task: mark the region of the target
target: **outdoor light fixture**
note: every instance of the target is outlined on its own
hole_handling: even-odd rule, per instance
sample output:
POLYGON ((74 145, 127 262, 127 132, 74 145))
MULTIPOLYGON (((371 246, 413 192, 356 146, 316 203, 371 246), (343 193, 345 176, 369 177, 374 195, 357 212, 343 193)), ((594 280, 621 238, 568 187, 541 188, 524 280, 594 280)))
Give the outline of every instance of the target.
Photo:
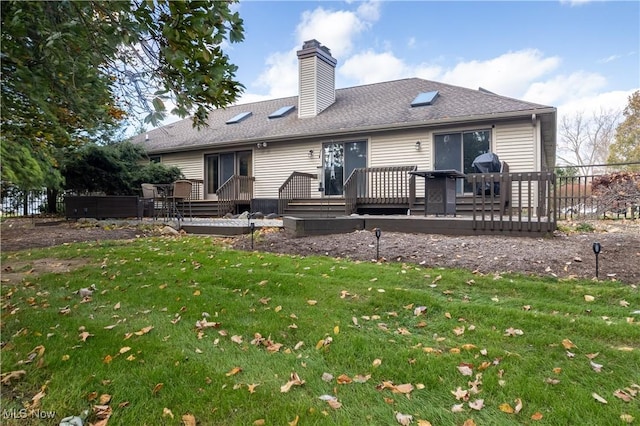
POLYGON ((592 247, 595 255, 596 257, 596 279, 598 278, 599 272, 598 256, 601 251, 601 244, 598 242, 594 242, 592 247))
POLYGON ((251 241, 251 248, 253 251, 254 247, 254 239, 255 223, 253 222, 250 223, 251 241))
POLYGON ((376 260, 377 262, 380 258, 379 253, 379 244, 381 233, 381 229, 379 228, 375 228, 374 233, 375 231, 376 241, 376 260))
POLYGON ((257 144, 257 148, 266 148, 267 146, 267 142, 258 142, 257 144))
POLYGON ((415 148, 416 150, 420 150, 421 148, 421 141, 417 141, 415 144, 415 148))
POLYGON ((315 150, 311 149, 308 152, 308 156, 309 158, 313 158, 314 156, 314 151, 315 150))

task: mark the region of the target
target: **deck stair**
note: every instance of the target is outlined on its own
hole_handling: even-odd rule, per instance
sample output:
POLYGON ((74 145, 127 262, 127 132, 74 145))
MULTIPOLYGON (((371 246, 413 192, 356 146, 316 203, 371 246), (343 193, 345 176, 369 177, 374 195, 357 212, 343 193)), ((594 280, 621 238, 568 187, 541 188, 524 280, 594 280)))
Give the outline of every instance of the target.
POLYGON ((296 200, 289 202, 287 207, 284 212, 281 212, 283 216, 291 216, 304 218, 313 217, 337 217, 345 215, 345 199, 342 197, 324 197, 326 198, 306 199, 296 200))

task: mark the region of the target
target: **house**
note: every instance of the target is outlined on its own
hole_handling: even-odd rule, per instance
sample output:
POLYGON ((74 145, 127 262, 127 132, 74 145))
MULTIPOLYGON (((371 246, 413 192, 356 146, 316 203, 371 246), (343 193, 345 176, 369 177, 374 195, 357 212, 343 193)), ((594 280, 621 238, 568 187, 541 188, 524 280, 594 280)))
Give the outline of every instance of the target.
MULTIPOLYGON (((464 173, 473 173, 472 162, 480 154, 490 152, 497 154, 502 162, 508 164, 510 172, 552 172, 555 165, 556 147, 556 108, 501 96, 482 89, 475 90, 417 78, 411 78, 339 89, 335 89, 335 68, 337 62, 328 49, 315 40, 308 40, 297 53, 299 61, 299 95, 295 96, 227 107, 209 113, 208 127, 198 130, 193 128, 190 118, 156 129, 134 138, 134 142, 143 144, 150 158, 165 164, 179 166, 186 178, 202 183, 195 198, 215 201, 256 206, 261 210, 276 211, 284 186, 303 176, 305 186, 298 198, 341 200, 345 195, 347 180, 355 170, 375 170, 386 175, 380 179, 408 178, 407 170, 433 170, 454 169, 464 173), (234 188, 225 192, 225 184, 234 188)), ((376 186, 375 177, 369 176, 356 184, 356 193, 363 193, 376 186)), ((459 197, 473 192, 471 184, 460 179, 455 187, 459 197)), ((420 195, 425 182, 418 179, 411 191, 420 195)), ((393 194, 385 194, 382 198, 393 198, 393 194)), ((407 192, 402 183, 400 191, 407 192)))

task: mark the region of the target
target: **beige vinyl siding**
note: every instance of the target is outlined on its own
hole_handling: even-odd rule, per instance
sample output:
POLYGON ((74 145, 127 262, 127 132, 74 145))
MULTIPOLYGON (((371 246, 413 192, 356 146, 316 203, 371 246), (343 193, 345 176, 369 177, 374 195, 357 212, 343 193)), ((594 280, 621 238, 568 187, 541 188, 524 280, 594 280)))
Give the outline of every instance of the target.
MULTIPOLYGON (((509 124, 496 126, 494 134, 495 136, 495 150, 501 161, 508 163, 510 173, 529 172, 537 170, 537 158, 536 154, 539 150, 536 146, 536 127, 532 126, 531 121, 519 124, 509 124)), ((520 205, 516 205, 518 198, 518 185, 515 181, 512 190, 512 200, 514 200, 513 208, 521 208, 526 209, 528 206, 528 199, 523 199, 520 205)), ((533 205, 537 205, 537 184, 534 182, 532 187, 533 205)), ((526 191, 528 188, 523 187, 522 190, 526 191)))
POLYGON ((316 115, 316 100, 315 93, 317 89, 316 86, 316 68, 314 65, 315 58, 305 58, 299 62, 299 89, 300 97, 299 95, 298 115, 300 118, 307 117, 312 117, 316 115))
POLYGON ((169 166, 177 166, 182 172, 187 179, 204 179, 203 175, 204 171, 203 156, 202 152, 186 152, 182 153, 162 154, 162 164, 169 166))
MULTIPOLYGON (((321 159, 317 157, 321 152, 321 143, 307 142, 303 143, 284 144, 280 144, 275 147, 268 146, 267 148, 256 150, 253 153, 255 184, 254 189, 254 198, 278 198, 278 191, 280 187, 289 177, 294 171, 313 174, 317 174, 317 168, 321 163, 321 159), (314 157, 310 159, 308 153, 312 148, 314 152, 314 157)), ((321 196, 316 191, 312 191, 312 196, 321 196)), ((316 180, 312 184, 314 188, 318 185, 316 180)))
MULTIPOLYGON (((417 166, 417 169, 427 170, 432 169, 432 146, 430 133, 424 132, 411 132, 393 133, 372 137, 369 146, 369 167, 400 166, 417 166), (416 150, 415 145, 417 141, 421 141, 421 146, 420 150, 416 150)), ((416 193, 421 195, 424 191, 424 179, 420 178, 416 178, 416 193)))
POLYGON ((521 172, 537 170, 537 158, 536 153, 538 149, 535 145, 535 134, 536 128, 531 125, 531 121, 526 123, 515 124, 496 125, 494 132, 494 149, 500 160, 508 163, 511 172, 521 172))
POLYGON ((335 85, 334 68, 322 60, 316 59, 317 65, 317 109, 315 114, 318 114, 335 102, 335 85))

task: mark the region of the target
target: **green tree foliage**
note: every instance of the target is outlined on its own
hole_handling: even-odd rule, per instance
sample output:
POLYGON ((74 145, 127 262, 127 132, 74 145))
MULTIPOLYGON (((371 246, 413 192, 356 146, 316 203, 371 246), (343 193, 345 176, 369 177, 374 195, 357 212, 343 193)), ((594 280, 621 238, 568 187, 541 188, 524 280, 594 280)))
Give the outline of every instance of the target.
MULTIPOLYGON (((623 112, 624 119, 616 129, 615 141, 611 146, 608 161, 610 163, 640 162, 640 91, 635 91, 629 98, 629 102, 623 112)), ((625 168, 631 170, 640 171, 640 165, 635 165, 625 168)))
POLYGON ((153 0, 115 1, 47 1, 29 2, 9 0, 0 2, 2 23, 1 46, 1 72, 2 180, 28 189, 44 186, 60 187, 63 181, 57 170, 65 149, 109 138, 114 128, 145 113, 147 122, 157 124, 167 113, 167 102, 175 106, 171 113, 184 117, 193 113, 195 126, 204 125, 208 110, 228 105, 235 100, 244 87, 235 80, 236 66, 230 63, 221 47, 225 41, 238 42, 243 40, 243 24, 238 14, 231 11, 231 1, 219 2, 153 0))
POLYGON ((66 189, 79 193, 103 193, 109 195, 140 195, 141 183, 170 183, 183 177, 181 171, 176 167, 168 167, 159 163, 149 163, 143 147, 126 142, 115 144, 105 145, 89 144, 68 156, 63 163, 62 169, 66 184, 66 189))

